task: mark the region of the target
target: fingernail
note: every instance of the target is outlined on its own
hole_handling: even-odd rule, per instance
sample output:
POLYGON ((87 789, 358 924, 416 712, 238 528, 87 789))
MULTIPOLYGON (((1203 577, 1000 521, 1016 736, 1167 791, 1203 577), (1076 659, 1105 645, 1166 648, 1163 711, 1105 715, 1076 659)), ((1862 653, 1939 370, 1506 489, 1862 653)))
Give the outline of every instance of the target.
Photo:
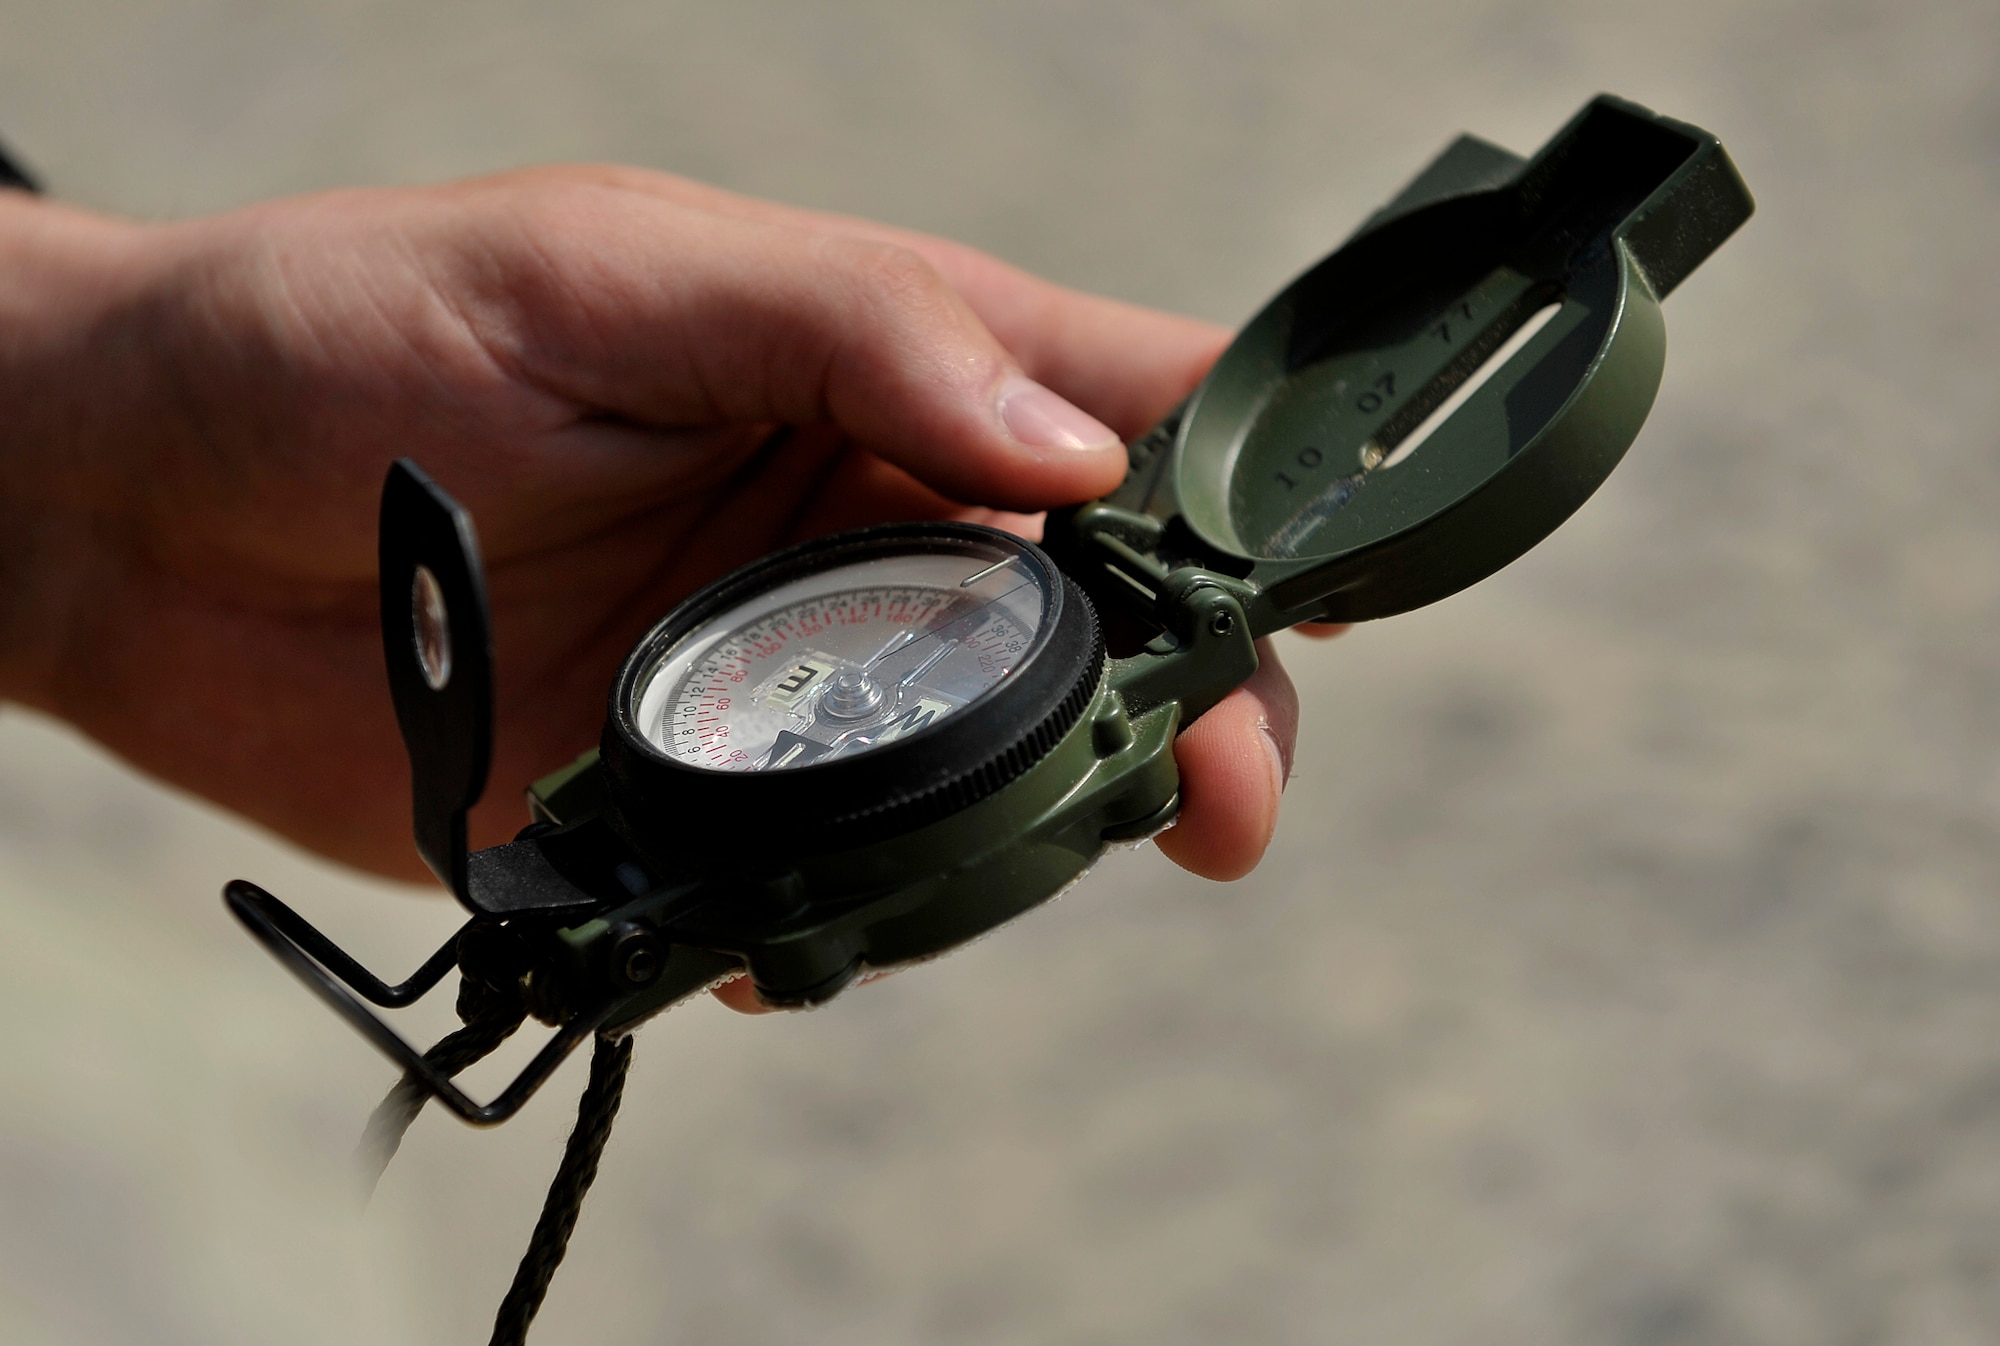
POLYGON ((1259 729, 1269 755, 1273 772, 1277 785, 1277 791, 1281 796, 1288 784, 1291 771, 1291 764, 1288 754, 1278 741, 1269 724, 1260 722, 1259 729))
POLYGON ((1121 442, 1113 430, 1044 386, 1017 374, 1002 384, 998 399, 999 414, 1009 434, 1021 444, 1036 448, 1094 450, 1113 446, 1121 442))

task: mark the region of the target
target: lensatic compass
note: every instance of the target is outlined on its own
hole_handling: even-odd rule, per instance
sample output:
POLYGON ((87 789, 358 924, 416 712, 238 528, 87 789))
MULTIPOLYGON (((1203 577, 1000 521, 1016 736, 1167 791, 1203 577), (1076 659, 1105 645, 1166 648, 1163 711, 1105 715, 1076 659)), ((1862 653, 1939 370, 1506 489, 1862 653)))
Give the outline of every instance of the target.
POLYGON ((877 527, 824 538, 747 565, 679 605, 637 643, 614 680, 599 746, 528 787, 529 824, 513 843, 469 853, 465 817, 485 786, 491 731, 491 644, 474 522, 411 462, 391 469, 380 517, 382 627, 395 708, 412 766, 417 847, 470 918, 408 981, 385 985, 269 893, 238 880, 225 897, 253 934, 407 1073, 377 1119, 390 1145, 429 1095, 474 1124, 506 1120, 586 1038, 599 1041, 584 1117, 494 1340, 522 1339, 596 1164, 635 1027, 679 1000, 740 973, 771 1006, 824 1003, 862 974, 935 956, 1020 914, 1074 882, 1110 844, 1152 835, 1176 815, 1175 735, 1256 670, 1255 639, 1302 622, 1387 617, 1453 594, 1521 556, 1577 509, 1617 464, 1649 411, 1664 364, 1661 300, 1751 214, 1751 197, 1713 135, 1602 96, 1528 161, 1468 136, 1456 141, 1391 204, 1253 317, 1184 405, 1130 448, 1130 473, 1109 497, 1050 515, 1041 546, 987 527, 931 523, 877 527), (477 1102, 451 1079, 529 1014, 556 1027, 553 1037, 495 1098, 477 1102), (365 1007, 409 1005, 456 968, 466 1029, 422 1054, 365 1007))

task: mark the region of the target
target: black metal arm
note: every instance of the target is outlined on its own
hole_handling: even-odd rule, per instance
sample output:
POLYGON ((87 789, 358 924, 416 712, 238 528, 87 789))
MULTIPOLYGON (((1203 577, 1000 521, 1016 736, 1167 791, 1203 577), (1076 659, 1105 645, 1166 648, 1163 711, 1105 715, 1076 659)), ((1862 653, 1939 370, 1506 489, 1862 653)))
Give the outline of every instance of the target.
POLYGON ((225 887, 225 898, 232 910, 254 930, 258 929, 244 909, 254 909, 282 937, 290 941, 340 981, 377 1006, 400 1009, 414 1003, 437 985, 456 965, 458 940, 472 921, 461 927, 413 974, 402 983, 390 987, 355 961, 321 932, 276 898, 246 881, 236 881, 225 887))
POLYGON ((607 1022, 619 1001, 611 999, 573 1014, 519 1075, 490 1103, 477 1104, 425 1058, 423 1054, 362 1004, 354 990, 381 1005, 395 1007, 412 1003, 435 985, 455 963, 456 936, 405 983, 391 988, 372 975, 277 898, 248 881, 236 880, 224 887, 225 902, 236 917, 286 967, 375 1046, 423 1085, 458 1117, 474 1125, 492 1125, 509 1119, 541 1087, 572 1051, 607 1022))

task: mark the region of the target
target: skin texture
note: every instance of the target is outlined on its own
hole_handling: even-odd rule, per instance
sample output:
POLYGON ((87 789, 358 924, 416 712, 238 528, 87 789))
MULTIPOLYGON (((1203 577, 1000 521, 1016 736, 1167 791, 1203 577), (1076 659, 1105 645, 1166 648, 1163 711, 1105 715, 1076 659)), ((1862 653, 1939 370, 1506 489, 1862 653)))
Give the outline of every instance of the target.
MULTIPOLYGON (((494 782, 471 820, 475 847, 507 840, 525 818, 516 787, 595 743, 610 675, 635 637, 694 588, 782 544, 891 518, 959 518, 1034 533, 1037 511, 1106 493, 1123 475, 1123 449, 1191 388, 1227 341, 1221 329, 1056 288, 961 245, 758 202, 658 174, 571 166, 416 190, 352 191, 290 199, 186 223, 141 226, 3 192, 0 206, 0 695, 59 715, 148 773, 216 801, 317 852, 380 875, 424 878, 409 838, 407 769, 387 694, 376 617, 374 512, 388 462, 411 456, 473 513, 489 571, 497 664, 494 782)), ((1195 873, 1233 879, 1253 868, 1271 836, 1297 725, 1297 697, 1269 647, 1260 673, 1179 739, 1185 811, 1160 848, 1195 873)))

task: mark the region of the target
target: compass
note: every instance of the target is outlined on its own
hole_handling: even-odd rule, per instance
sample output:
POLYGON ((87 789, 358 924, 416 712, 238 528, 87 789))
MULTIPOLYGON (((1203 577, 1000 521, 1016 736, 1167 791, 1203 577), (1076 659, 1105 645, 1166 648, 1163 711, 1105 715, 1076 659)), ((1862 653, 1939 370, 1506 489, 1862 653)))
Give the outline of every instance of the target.
POLYGON ((528 786, 529 824, 513 843, 470 852, 465 815, 484 789, 491 747, 492 656, 474 521, 412 462, 391 468, 380 519, 382 629, 395 710, 411 760, 417 849, 469 913, 465 927, 403 984, 384 984, 269 892, 238 880, 225 897, 253 934, 405 1071, 402 1126, 429 1095, 474 1124, 511 1117, 572 1049, 595 1035, 601 1056, 651 1015, 723 979, 747 974, 765 1004, 798 1008, 828 1001, 862 974, 936 956, 1021 914, 1076 881, 1110 845, 1151 836, 1176 816, 1175 736, 1257 669, 1256 639, 1302 622, 1382 618, 1438 600, 1490 575, 1543 540, 1603 482, 1639 432, 1664 368, 1663 298, 1751 214, 1749 193, 1713 135, 1609 96, 1595 99, 1530 160, 1463 136, 1344 245, 1280 292, 1248 323, 1188 400, 1132 446, 1126 479, 1106 498, 1049 515, 1041 546, 990 528, 939 523, 884 526, 823 538, 752 563, 687 599, 637 642, 611 685, 599 745, 528 786), (363 1004, 408 1005, 457 969, 468 1035, 533 1014, 557 1030, 531 1063, 489 1102, 474 1101, 452 1079, 477 1052, 460 1033, 423 1054, 363 1004))

